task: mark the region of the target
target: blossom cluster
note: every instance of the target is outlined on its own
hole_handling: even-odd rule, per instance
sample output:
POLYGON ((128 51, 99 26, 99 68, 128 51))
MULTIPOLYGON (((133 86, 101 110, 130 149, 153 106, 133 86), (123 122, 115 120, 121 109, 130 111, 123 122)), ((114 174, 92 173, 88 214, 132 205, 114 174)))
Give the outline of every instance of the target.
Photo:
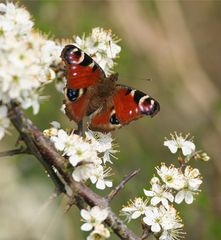
POLYGON ((73 131, 69 133, 60 128, 60 124, 53 122, 53 127, 44 131, 45 135, 49 136, 57 150, 61 152, 63 156, 65 156, 70 164, 73 168, 72 176, 74 180, 79 182, 84 181, 90 180, 92 184, 96 184, 96 188, 103 190, 107 187, 112 187, 112 181, 105 179, 111 175, 111 168, 107 167, 107 163, 112 163, 110 157, 117 151, 113 149, 112 137, 110 133, 106 134, 95 132, 89 131, 85 133, 87 137, 83 137, 76 134, 75 135, 73 131))
POLYGON ((109 231, 102 223, 107 217, 108 216, 108 212, 107 209, 101 209, 97 206, 94 207, 88 210, 82 209, 81 212, 81 216, 83 219, 84 223, 81 227, 81 230, 85 231, 89 231, 93 230, 89 235, 87 238, 87 240, 102 240, 106 239, 110 237, 110 233, 109 231))
MULTIPOLYGON (((186 164, 192 159, 195 159, 196 152, 195 149, 195 145, 192 140, 188 140, 188 135, 184 137, 175 133, 170 140, 166 140, 163 144, 170 149, 171 153, 179 152, 178 160, 180 164, 180 168, 173 165, 167 166, 163 162, 160 167, 156 167, 156 172, 158 176, 154 176, 150 181, 151 188, 148 190, 144 189, 145 198, 138 197, 128 202, 127 206, 124 206, 121 211, 124 216, 125 214, 128 220, 135 219, 141 216, 143 217, 143 222, 148 230, 152 231, 150 232, 161 240, 172 240, 179 239, 183 234, 182 230, 183 226, 182 221, 178 213, 173 204, 179 204, 183 202, 190 204, 192 203, 196 194, 200 191, 199 188, 202 183, 202 178, 198 169, 186 164)), ((205 159, 205 152, 204 155, 204 160, 208 160, 208 154, 205 159)))
POLYGON ((5 129, 9 126, 9 122, 7 119, 7 108, 5 107, 11 100, 15 100, 20 103, 23 108, 27 108, 32 107, 35 114, 39 112, 40 91, 43 85, 55 78, 55 74, 53 70, 50 66, 54 63, 60 62, 59 55, 62 48, 52 40, 48 40, 47 37, 41 34, 33 29, 34 24, 30 16, 29 12, 24 9, 17 6, 12 3, 0 3, 0 102, 1 106, 0 117, 0 139, 5 135, 5 129))
POLYGON ((96 27, 98 28, 93 28, 91 34, 87 37, 83 36, 81 39, 79 36, 75 37, 75 44, 90 55, 101 67, 107 75, 111 74, 113 68, 115 64, 114 59, 116 59, 121 51, 121 47, 117 44, 120 40, 114 35, 112 34, 111 30, 105 30, 102 28, 96 27))

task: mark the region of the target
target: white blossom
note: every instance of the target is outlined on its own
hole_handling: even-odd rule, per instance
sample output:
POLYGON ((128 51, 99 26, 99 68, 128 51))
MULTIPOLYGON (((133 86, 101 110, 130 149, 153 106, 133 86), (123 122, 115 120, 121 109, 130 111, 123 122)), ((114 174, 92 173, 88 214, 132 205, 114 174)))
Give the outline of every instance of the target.
POLYGON ((139 217, 145 213, 147 206, 147 200, 144 201, 142 198, 138 197, 139 198, 135 198, 133 202, 132 200, 129 201, 127 206, 125 206, 121 209, 121 213, 126 216, 128 221, 132 220, 130 219, 135 219, 139 217))
POLYGON ((4 3, 0 3, 0 28, 4 33, 8 33, 12 31, 16 31, 19 34, 25 34, 29 31, 30 31, 33 25, 33 22, 31 21, 29 13, 24 9, 23 8, 19 8, 15 5, 13 3, 9 3, 5 4, 4 3))
POLYGON ((68 135, 63 129, 59 129, 56 136, 52 136, 51 139, 51 140, 54 144, 57 150, 67 152, 72 148, 75 143, 77 143, 80 137, 78 135, 74 134, 72 134, 68 135))
POLYGON ((101 28, 97 27, 97 28, 92 29, 92 33, 87 37, 83 36, 81 39, 79 36, 75 37, 75 44, 90 55, 101 67, 107 75, 110 75, 115 64, 114 60, 117 58, 121 50, 121 47, 117 44, 119 40, 116 36, 112 34, 111 30, 105 30, 101 28))
POLYGON ((159 207, 148 207, 145 213, 145 217, 143 219, 144 223, 151 227, 151 231, 156 234, 157 233, 161 233, 160 238, 158 239, 164 240, 162 239, 169 240, 174 240, 179 238, 181 234, 181 229, 183 225, 180 218, 177 213, 176 209, 171 206, 170 205, 168 209, 164 208, 162 205, 159 207))
POLYGON ((103 224, 97 224, 94 229, 87 238, 87 240, 104 240, 110 237, 110 233, 108 229, 106 228, 105 228, 103 224))
POLYGON ((72 176, 74 180, 78 182, 82 181, 86 181, 87 180, 93 175, 96 173, 98 165, 97 165, 92 162, 85 162, 83 163, 78 165, 73 171, 72 176))
POLYGON ((173 194, 166 189, 165 188, 165 187, 159 184, 152 184, 151 190, 144 190, 145 195, 151 198, 150 203, 154 206, 158 205, 160 202, 165 208, 169 208, 168 200, 169 202, 173 202, 174 198, 173 194))
POLYGON ((167 209, 160 207, 160 211, 162 216, 161 219, 161 225, 164 230, 175 229, 183 227, 183 224, 181 223, 181 219, 178 214, 176 210, 173 206, 171 206, 167 209))
MULTIPOLYGON (((102 151, 106 151, 108 147, 111 148, 111 144, 107 143, 107 145, 105 145, 104 141, 99 141, 97 140, 87 133, 86 139, 78 135, 74 134, 74 132, 68 133, 62 129, 58 129, 60 126, 60 124, 56 122, 52 122, 53 127, 44 131, 44 134, 50 137, 50 139, 54 144, 57 150, 61 151, 62 155, 66 157, 70 163, 74 168, 72 174, 73 179, 78 182, 83 181, 90 179, 93 184, 96 184, 97 188, 102 190, 108 187, 112 187, 112 181, 105 178, 110 176, 111 168, 106 168, 102 165, 102 161, 98 154, 102 151)), ((111 139, 111 136, 105 139, 111 139)))
POLYGON ((144 223, 145 223, 149 226, 151 226, 151 230, 153 233, 157 233, 161 231, 161 224, 160 226, 161 219, 162 215, 161 217, 160 209, 157 207, 148 207, 145 212, 145 217, 143 219, 144 223))
POLYGON ((93 227, 95 227, 100 224, 107 218, 108 214, 108 213, 107 209, 102 209, 97 206, 95 206, 89 210, 82 209, 81 212, 81 217, 82 217, 84 222, 86 222, 81 226, 81 230, 85 231, 89 231, 93 229, 93 227))
POLYGON ((156 168, 158 174, 161 178, 164 183, 165 183, 168 188, 172 188, 176 190, 179 190, 183 188, 185 184, 185 180, 183 174, 180 169, 175 168, 173 165, 170 165, 170 167, 168 167, 164 164, 163 163, 160 167, 156 168))
POLYGON ((179 135, 176 134, 176 131, 174 135, 171 134, 172 140, 168 140, 164 141, 164 146, 167 146, 171 152, 172 153, 176 153, 178 149, 181 149, 184 156, 186 156, 192 154, 195 150, 195 144, 191 141, 187 140, 187 139, 189 135, 185 135, 187 136, 183 138, 181 134, 179 135))
POLYGON ((96 152, 91 144, 87 142, 80 138, 75 143, 75 144, 69 147, 68 151, 65 151, 66 153, 69 157, 69 161, 74 167, 77 166, 79 162, 85 161, 94 163, 98 159, 97 152, 96 152))
POLYGON ((35 115, 39 112, 39 103, 42 99, 40 96, 41 90, 43 86, 51 81, 55 76, 55 74, 51 67, 51 63, 57 63, 60 61, 59 57, 61 49, 61 46, 53 41, 48 39, 44 36, 33 29, 34 24, 31 19, 30 14, 25 9, 11 3, 2 4, 2 2, 0 5, 0 100, 5 104, 13 100, 19 102, 24 109, 32 107, 35 115))
POLYGON ((175 202, 179 204, 180 204, 184 199, 187 204, 191 204, 193 202, 194 198, 193 196, 199 191, 199 188, 202 183, 202 181, 199 170, 195 168, 193 169, 189 166, 188 165, 185 169, 184 174, 185 180, 185 184, 184 188, 177 193, 175 197, 175 202))
POLYGON ((0 138, 1 140, 4 136, 7 128, 9 127, 10 123, 10 122, 7 116, 7 107, 3 105, 1 106, 0 107, 0 138))
POLYGON ((113 153, 116 153, 117 151, 113 149, 113 143, 112 145, 113 140, 110 133, 105 134, 100 132, 94 132, 90 130, 85 133, 86 134, 86 138, 92 143, 94 147, 99 153, 103 153, 103 159, 104 165, 107 161, 108 162, 112 163, 110 156, 112 156, 114 157, 113 153))
POLYGON ((108 169, 104 170, 104 167, 100 165, 98 165, 96 169, 97 170, 93 172, 95 173, 90 177, 91 182, 94 184, 96 183, 96 188, 97 188, 102 190, 106 188, 106 186, 108 187, 112 187, 112 181, 104 179, 109 176, 110 176, 110 174, 111 168, 106 168, 108 169))
POLYGON ((180 238, 181 238, 184 233, 182 230, 183 225, 181 219, 178 215, 176 209, 171 206, 170 207, 170 208, 166 210, 167 209, 162 208, 160 209, 162 217, 161 216, 161 221, 162 231, 161 235, 159 239, 162 240, 176 240, 180 238))

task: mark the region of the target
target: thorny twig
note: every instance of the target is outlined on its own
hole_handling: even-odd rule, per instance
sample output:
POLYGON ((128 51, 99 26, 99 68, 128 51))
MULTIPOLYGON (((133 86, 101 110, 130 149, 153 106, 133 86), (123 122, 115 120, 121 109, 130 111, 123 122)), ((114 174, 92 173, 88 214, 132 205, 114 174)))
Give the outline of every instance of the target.
POLYGON ((129 180, 140 172, 140 169, 136 169, 138 170, 132 171, 122 179, 122 181, 109 193, 107 197, 107 200, 110 201, 114 198, 125 185, 129 180))
POLYGON ((28 148, 26 148, 20 147, 22 148, 18 148, 6 151, 0 152, 0 157, 14 156, 15 155, 27 153, 28 155, 29 153, 27 149, 28 148))

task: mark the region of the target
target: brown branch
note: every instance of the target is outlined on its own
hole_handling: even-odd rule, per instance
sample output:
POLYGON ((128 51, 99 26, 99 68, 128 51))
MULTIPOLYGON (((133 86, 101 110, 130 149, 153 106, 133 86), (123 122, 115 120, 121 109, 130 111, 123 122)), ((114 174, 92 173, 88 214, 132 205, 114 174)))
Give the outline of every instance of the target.
POLYGON ((9 109, 9 113, 8 115, 11 121, 20 134, 21 138, 25 143, 27 147, 29 152, 30 152, 38 159, 45 169, 47 173, 51 178, 54 183, 56 188, 56 192, 59 193, 65 192, 65 188, 64 185, 60 179, 54 171, 51 163, 45 160, 40 149, 38 148, 38 144, 34 138, 34 134, 33 132, 34 130, 39 131, 32 123, 30 119, 28 119, 16 104, 16 103, 12 102, 8 107, 9 109))
POLYGON ((119 192, 125 185, 129 180, 140 172, 140 169, 139 169, 132 171, 122 179, 122 181, 109 193, 107 197, 106 197, 108 201, 111 201, 119 192))
POLYGON ((20 154, 29 153, 27 149, 21 147, 21 148, 14 149, 6 151, 0 152, 0 157, 4 157, 17 155, 20 154))
POLYGON ((141 240, 146 240, 144 239, 150 238, 148 237, 152 235, 151 227, 147 225, 142 221, 142 227, 143 231, 142 235, 141 240))
POLYGON ((69 187, 73 193, 71 198, 75 199, 72 201, 77 205, 79 209, 85 208, 86 205, 94 206, 94 205, 98 206, 102 208, 108 208, 109 214, 105 222, 110 226, 115 233, 120 239, 135 240, 140 240, 140 238, 127 227, 115 214, 110 208, 107 199, 98 195, 89 188, 84 184, 79 182, 74 181, 70 172, 66 168, 66 159, 57 152, 53 145, 47 137, 43 135, 41 131, 27 118, 22 110, 15 103, 11 103, 9 107, 10 114, 9 115, 11 121, 20 134, 23 140, 29 149, 36 157, 48 172, 60 192, 64 192, 69 199, 70 197, 65 193, 63 184, 54 171, 52 167, 53 165, 55 167, 63 179, 63 180, 69 187))

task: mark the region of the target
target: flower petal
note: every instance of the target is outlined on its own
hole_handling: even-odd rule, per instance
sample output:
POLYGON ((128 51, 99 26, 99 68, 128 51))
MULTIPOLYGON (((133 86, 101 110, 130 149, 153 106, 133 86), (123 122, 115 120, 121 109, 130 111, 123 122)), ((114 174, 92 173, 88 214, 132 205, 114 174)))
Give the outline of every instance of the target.
POLYGON ((92 224, 88 223, 84 223, 81 227, 81 230, 84 231, 88 231, 92 230, 93 227, 92 224))
POLYGON ((178 192, 175 197, 175 201, 178 205, 179 204, 183 201, 185 196, 185 192, 182 190, 178 192))
POLYGON ((89 220, 91 217, 90 213, 88 213, 90 212, 84 209, 82 209, 80 213, 82 218, 86 219, 84 220, 89 220))
POLYGON ((182 148, 182 152, 184 156, 190 155, 191 153, 195 151, 195 144, 193 142, 189 141, 185 141, 183 144, 182 148))
POLYGON ((188 193, 187 191, 185 197, 185 201, 187 204, 191 204, 193 201, 193 196, 192 192, 188 191, 188 193))
POLYGON ((140 217, 141 213, 140 211, 135 211, 131 216, 132 219, 136 219, 136 218, 140 217))
POLYGON ((159 232, 161 229, 160 225, 158 223, 154 223, 151 227, 151 231, 154 232, 159 232))
POLYGON ((153 191, 145 190, 144 188, 144 194, 149 197, 151 197, 155 196, 155 193, 153 191))
POLYGON ((176 142, 173 140, 166 140, 168 141, 164 141, 164 146, 167 146, 171 152, 172 153, 176 153, 178 148, 176 142))

